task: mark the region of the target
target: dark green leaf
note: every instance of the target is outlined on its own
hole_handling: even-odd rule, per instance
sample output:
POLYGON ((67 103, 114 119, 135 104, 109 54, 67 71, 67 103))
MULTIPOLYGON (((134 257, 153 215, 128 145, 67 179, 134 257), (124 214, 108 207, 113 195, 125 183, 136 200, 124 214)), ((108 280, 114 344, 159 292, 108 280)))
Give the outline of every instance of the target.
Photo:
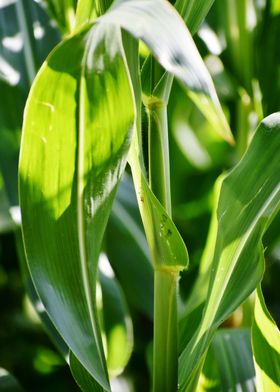
POLYGON ((204 391, 212 392, 217 391, 235 391, 240 390, 244 392, 253 392, 256 390, 255 381, 255 374, 252 353, 249 329, 220 329, 215 334, 212 342, 209 348, 201 376, 200 381, 201 392, 204 391))

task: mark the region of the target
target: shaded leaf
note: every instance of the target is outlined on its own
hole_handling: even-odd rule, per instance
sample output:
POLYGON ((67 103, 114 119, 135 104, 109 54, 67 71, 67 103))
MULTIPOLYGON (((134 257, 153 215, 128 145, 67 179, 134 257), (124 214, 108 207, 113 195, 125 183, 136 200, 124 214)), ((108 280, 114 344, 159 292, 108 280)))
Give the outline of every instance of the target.
POLYGON ((0 388, 1 392, 23 392, 23 390, 19 384, 15 377, 6 370, 2 368, 0 368, 0 388))
POLYGON ((200 381, 200 391, 231 391, 240 390, 244 392, 253 392, 256 390, 255 381, 255 374, 253 362, 249 329, 220 329, 215 334, 212 342, 209 348, 201 376, 200 381))
POLYGON ((63 34, 71 33, 75 25, 75 15, 77 0, 41 0, 50 15, 56 22, 60 29, 63 34))
POLYGON ((80 388, 83 392, 103 392, 104 390, 94 379, 90 374, 83 366, 71 351, 70 351, 69 355, 69 359, 71 372, 75 380, 80 388))
POLYGON ((108 369, 110 376, 114 377, 120 374, 127 364, 131 354, 133 345, 133 329, 132 322, 122 290, 114 275, 113 271, 110 266, 109 261, 104 254, 101 254, 100 267, 99 275, 102 293, 102 300, 103 318, 104 330, 106 334, 107 357, 106 358, 108 369))

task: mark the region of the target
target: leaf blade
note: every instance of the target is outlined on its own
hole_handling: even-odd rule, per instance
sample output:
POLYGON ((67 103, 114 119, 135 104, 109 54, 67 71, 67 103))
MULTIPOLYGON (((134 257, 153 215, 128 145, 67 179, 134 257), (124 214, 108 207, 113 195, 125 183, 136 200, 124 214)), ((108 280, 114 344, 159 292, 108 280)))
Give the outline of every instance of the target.
POLYGON ((24 239, 29 266, 38 292, 54 324, 80 362, 105 390, 110 390, 96 312, 95 288, 98 256, 105 227, 119 180, 125 165, 130 136, 134 121, 134 106, 119 28, 105 26, 92 30, 85 30, 61 44, 49 58, 41 70, 33 87, 27 104, 21 153, 20 174, 20 197, 23 216, 24 239), (117 108, 113 103, 120 95, 123 98, 117 108), (69 52, 73 54, 66 66, 64 60, 69 52), (108 88, 112 94, 107 95, 108 88))
POLYGON ((202 320, 199 329, 181 355, 180 360, 180 371, 179 380, 181 388, 185 388, 195 368, 195 363, 201 361, 203 356, 216 328, 253 290, 259 282, 262 276, 264 268, 261 243, 261 239, 271 216, 279 209, 280 197, 280 165, 277 153, 280 143, 280 114, 276 113, 266 118, 258 128, 246 154, 239 164, 232 171, 223 182, 218 209, 218 231, 206 304, 202 320), (266 154, 263 154, 263 144, 267 145, 266 154))
POLYGON ((194 43, 191 36, 182 19, 173 7, 167 2, 163 0, 156 0, 151 3, 149 0, 118 0, 111 8, 108 13, 99 19, 100 23, 111 23, 119 25, 126 30, 136 38, 144 41, 147 45, 160 64, 169 72, 173 74, 189 89, 188 93, 203 113, 228 142, 234 143, 232 135, 222 110, 211 78, 206 68, 194 43))
POLYGON ((265 304, 262 292, 259 286, 256 293, 256 298, 254 315, 254 319, 252 327, 252 341, 254 357, 254 362, 256 371, 257 387, 257 391, 269 392, 278 391, 280 387, 280 333, 278 328, 268 311, 265 304))

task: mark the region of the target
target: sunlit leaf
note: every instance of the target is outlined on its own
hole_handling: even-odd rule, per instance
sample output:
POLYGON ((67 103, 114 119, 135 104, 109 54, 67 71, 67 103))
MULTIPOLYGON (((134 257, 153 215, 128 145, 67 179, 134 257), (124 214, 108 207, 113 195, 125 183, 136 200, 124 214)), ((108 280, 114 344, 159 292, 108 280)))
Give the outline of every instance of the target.
POLYGON ((278 328, 266 307, 261 289, 262 288, 258 287, 256 297, 254 317, 254 320, 252 328, 252 341, 255 367, 256 371, 257 387, 257 392, 277 392, 280 388, 280 333, 278 328))
POLYGON ((120 30, 108 25, 84 31, 60 45, 48 59, 39 73, 28 100, 25 115, 20 167, 20 197, 22 210, 24 239, 28 263, 37 290, 54 324, 74 354, 91 375, 108 391, 109 385, 97 316, 95 290, 98 257, 103 234, 117 186, 125 164, 134 117, 134 109, 128 76, 122 48, 120 30), (64 58, 71 54, 66 65, 64 58))
POLYGON ((261 279, 264 269, 261 240, 266 227, 272 216, 279 208, 280 196, 280 163, 278 155, 280 143, 280 114, 276 113, 268 117, 260 124, 244 157, 240 162, 225 179, 222 184, 217 213, 218 223, 216 242, 205 309, 200 326, 180 357, 179 385, 182 390, 186 388, 201 364, 207 348, 215 330, 230 314, 254 289, 261 279))
POLYGON ((111 23, 119 25, 130 33, 135 37, 144 41, 158 61, 167 71, 175 75, 189 90, 189 95, 198 106, 203 113, 227 141, 233 142, 231 133, 226 120, 219 103, 212 80, 193 41, 191 36, 183 21, 169 3, 164 0, 155 0, 151 2, 148 0, 118 0, 111 8, 109 12, 100 19, 100 23, 111 23))

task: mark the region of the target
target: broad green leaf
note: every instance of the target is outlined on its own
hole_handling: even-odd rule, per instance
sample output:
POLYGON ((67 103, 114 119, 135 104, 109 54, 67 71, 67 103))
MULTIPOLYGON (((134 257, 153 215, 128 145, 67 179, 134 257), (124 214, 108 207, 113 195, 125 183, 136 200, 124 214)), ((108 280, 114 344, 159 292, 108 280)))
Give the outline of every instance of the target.
POLYGON ((190 96, 210 121, 226 140, 233 142, 232 136, 226 120, 219 103, 212 80, 208 72, 188 30, 176 10, 166 0, 153 0, 153 2, 146 0, 120 0, 115 2, 108 12, 100 19, 100 23, 111 23, 119 25, 130 33, 136 38, 141 39, 149 48, 160 64, 169 72, 179 79, 189 90, 190 96))
POLYGON ((6 369, 0 368, 0 388, 1 392, 23 392, 23 390, 14 376, 7 371, 6 369))
POLYGON ((215 0, 176 0, 175 7, 182 17, 186 23, 193 36, 197 31, 201 23, 206 16, 211 7, 215 0))
POLYGON ((20 228, 15 231, 17 254, 19 259, 21 275, 22 280, 29 299, 41 321, 44 329, 58 351, 66 361, 69 351, 68 347, 55 327, 52 322, 35 288, 29 271, 25 254, 24 249, 22 235, 20 228))
POLYGON ((24 243, 29 266, 35 286, 52 321, 71 350, 85 368, 105 390, 110 390, 97 315, 95 292, 98 257, 105 227, 119 180, 124 168, 134 119, 134 107, 130 83, 122 47, 120 29, 105 25, 86 30, 66 41, 56 49, 43 65, 33 86, 26 106, 20 164, 20 197, 22 212, 24 243))
POLYGON ((278 155, 280 143, 280 112, 265 118, 258 128, 250 145, 244 157, 224 180, 221 189, 217 213, 218 225, 215 249, 212 264, 210 281, 205 308, 201 323, 197 331, 180 357, 179 383, 181 390, 185 390, 190 381, 198 370, 215 330, 230 314, 254 289, 261 279, 264 268, 261 240, 267 225, 279 207, 280 197, 280 163, 278 155))
POLYGON ((255 374, 252 353, 249 329, 220 329, 215 334, 212 342, 209 348, 205 362, 200 379, 198 390, 199 392, 230 391, 235 391, 240 390, 244 392, 252 392, 256 390, 255 385, 255 374))
POLYGON ((258 392, 277 392, 280 388, 280 333, 276 324, 267 309, 264 300, 262 292, 260 287, 257 288, 254 316, 254 320, 252 328, 252 341, 255 367, 256 371, 257 389, 258 392))

